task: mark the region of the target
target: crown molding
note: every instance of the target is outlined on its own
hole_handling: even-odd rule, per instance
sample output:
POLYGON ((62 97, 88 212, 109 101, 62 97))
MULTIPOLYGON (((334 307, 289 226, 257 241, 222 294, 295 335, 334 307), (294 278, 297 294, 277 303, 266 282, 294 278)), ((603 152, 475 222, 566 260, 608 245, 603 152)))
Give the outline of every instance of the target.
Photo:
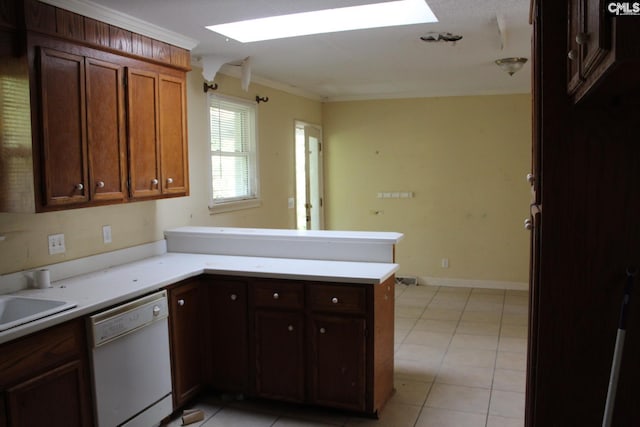
POLYGON ((98 4, 88 0, 39 0, 42 2, 85 16, 161 41, 184 49, 191 50, 199 43, 199 41, 171 31, 148 22, 117 11, 98 4))

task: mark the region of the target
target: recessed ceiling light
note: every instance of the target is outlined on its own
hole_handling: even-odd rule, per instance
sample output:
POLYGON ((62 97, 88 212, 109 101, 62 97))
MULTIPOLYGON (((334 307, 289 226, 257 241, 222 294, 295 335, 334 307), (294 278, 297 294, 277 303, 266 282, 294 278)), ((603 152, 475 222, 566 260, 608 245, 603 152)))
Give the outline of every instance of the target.
POLYGON ((205 28, 244 43, 315 34, 361 29, 439 22, 425 0, 400 0, 388 2, 322 10, 262 18, 209 26, 205 28))

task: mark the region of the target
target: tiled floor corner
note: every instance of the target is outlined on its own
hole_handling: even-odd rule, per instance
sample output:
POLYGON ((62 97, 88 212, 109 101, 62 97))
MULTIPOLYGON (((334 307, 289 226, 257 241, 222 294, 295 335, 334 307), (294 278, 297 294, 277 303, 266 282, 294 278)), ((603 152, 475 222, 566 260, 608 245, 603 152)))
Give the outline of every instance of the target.
MULTIPOLYGON (((413 427, 522 427, 524 423, 524 401, 526 358, 528 293, 524 291, 398 285, 396 290, 395 355, 395 393, 385 408, 379 420, 356 417, 337 411, 303 408, 271 402, 237 401, 226 401, 210 397, 203 398, 194 406, 206 412, 204 421, 189 425, 196 427, 315 427, 342 426, 413 427)), ((170 422, 169 427, 182 426, 180 418, 170 422)))

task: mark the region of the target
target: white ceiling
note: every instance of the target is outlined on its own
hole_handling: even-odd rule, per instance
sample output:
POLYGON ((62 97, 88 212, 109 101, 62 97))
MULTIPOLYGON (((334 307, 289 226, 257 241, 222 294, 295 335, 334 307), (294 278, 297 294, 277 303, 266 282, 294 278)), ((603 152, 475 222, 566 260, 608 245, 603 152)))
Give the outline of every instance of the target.
POLYGON ((530 62, 519 72, 511 77, 495 65, 493 60, 514 56, 530 57, 531 27, 528 22, 529 0, 429 0, 429 5, 439 19, 439 23, 353 31, 243 44, 223 37, 206 29, 205 26, 239 20, 289 13, 386 1, 381 0, 93 0, 93 2, 197 40, 198 44, 191 52, 195 60, 204 55, 218 55, 237 63, 247 56, 251 56, 252 82, 271 82, 319 99, 340 100, 403 97, 420 97, 518 93, 530 92, 530 62), (448 32, 464 36, 456 43, 424 43, 419 37, 430 32, 448 32), (501 16, 505 30, 503 39, 498 31, 497 16, 501 16))

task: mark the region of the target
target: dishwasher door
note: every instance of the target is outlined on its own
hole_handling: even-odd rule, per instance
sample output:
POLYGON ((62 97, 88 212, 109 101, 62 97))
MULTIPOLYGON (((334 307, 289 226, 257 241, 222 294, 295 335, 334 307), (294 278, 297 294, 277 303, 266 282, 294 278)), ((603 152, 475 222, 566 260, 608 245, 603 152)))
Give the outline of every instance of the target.
POLYGON ((168 307, 165 290, 90 317, 93 382, 95 396, 96 422, 99 427, 130 426, 141 426, 148 427, 157 424, 172 412, 172 400, 171 373, 168 330, 168 307))

